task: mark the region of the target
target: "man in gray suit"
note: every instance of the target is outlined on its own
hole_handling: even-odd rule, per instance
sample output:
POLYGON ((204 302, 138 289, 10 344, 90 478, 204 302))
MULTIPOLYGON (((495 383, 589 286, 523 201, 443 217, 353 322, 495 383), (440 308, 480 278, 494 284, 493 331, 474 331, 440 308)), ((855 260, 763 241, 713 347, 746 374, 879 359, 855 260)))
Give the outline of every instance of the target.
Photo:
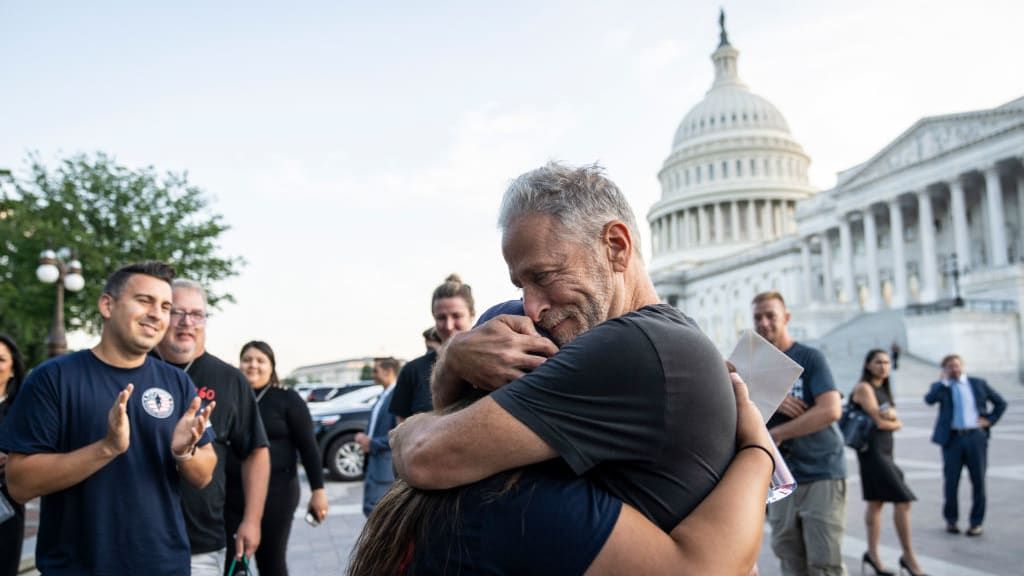
POLYGON ((368 516, 382 496, 386 493, 394 480, 394 474, 388 435, 389 431, 396 426, 396 418, 389 410, 394 384, 401 366, 400 362, 392 357, 375 359, 373 371, 373 380, 383 386, 384 390, 373 407, 367 430, 368 434, 358 433, 355 439, 366 456, 363 510, 364 515, 368 516))

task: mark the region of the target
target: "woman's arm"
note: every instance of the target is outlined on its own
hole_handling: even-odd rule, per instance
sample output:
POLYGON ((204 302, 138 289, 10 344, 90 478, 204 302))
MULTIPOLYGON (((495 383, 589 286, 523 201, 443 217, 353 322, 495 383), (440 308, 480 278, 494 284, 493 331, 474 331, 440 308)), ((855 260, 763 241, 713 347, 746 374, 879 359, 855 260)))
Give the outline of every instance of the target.
POLYGON ((288 408, 287 419, 291 441, 297 448, 312 491, 308 508, 320 522, 326 518, 328 507, 328 503, 324 487, 324 483, 322 462, 313 431, 312 421, 308 408, 298 395, 292 391, 287 391, 288 395, 287 400, 288 408))
POLYGON ((871 384, 862 381, 857 384, 854 390, 853 399, 861 408, 866 413, 874 420, 878 429, 892 431, 899 430, 902 426, 901 421, 896 417, 893 410, 882 412, 878 403, 874 388, 871 384))
POLYGON ((760 413, 749 397, 745 384, 733 373, 733 385, 737 401, 737 453, 722 479, 698 507, 667 535, 631 506, 624 505, 610 537, 586 572, 591 576, 631 573, 654 574, 748 574, 756 561, 762 539, 766 497, 774 464, 770 456, 771 439, 760 413), (756 448, 741 449, 749 445, 761 446, 769 452, 756 448))

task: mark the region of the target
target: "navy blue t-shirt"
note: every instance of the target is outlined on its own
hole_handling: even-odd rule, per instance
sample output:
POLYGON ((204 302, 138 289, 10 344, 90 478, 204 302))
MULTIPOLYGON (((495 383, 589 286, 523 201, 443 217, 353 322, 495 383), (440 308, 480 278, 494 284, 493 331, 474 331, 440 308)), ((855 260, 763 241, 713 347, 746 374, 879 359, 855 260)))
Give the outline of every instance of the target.
MULTIPOLYGON (((36 566, 45 575, 108 575, 141 574, 182 575, 190 572, 190 550, 182 513, 179 485, 181 481, 170 447, 174 428, 197 391, 185 372, 148 356, 138 368, 123 369, 105 364, 87 349, 48 361, 30 372, 0 431, 0 450, 27 455, 70 452, 105 438, 108 428, 108 414, 118 395, 130 382, 135 386, 126 408, 130 425, 130 448, 86 479, 72 487, 42 497, 36 553, 36 566)), ((209 428, 199 444, 204 446, 213 439, 209 428)))
POLYGON ((550 461, 517 470, 503 472, 459 489, 457 507, 438 509, 439 517, 430 522, 431 529, 416 543, 414 561, 408 573, 423 576, 436 574, 543 575, 565 575, 584 574, 609 537, 621 511, 622 502, 582 477, 577 477, 559 461, 550 461))
MULTIPOLYGON (((846 477, 846 469, 843 440, 835 425, 830 425, 814 433, 785 441, 780 446, 780 451, 797 482, 804 483, 827 479, 840 479, 846 477)), ((820 351, 796 342, 784 353, 805 370, 794 384, 790 394, 801 399, 809 406, 813 406, 817 396, 830 391, 837 390, 830 370, 826 360, 820 351)), ((767 427, 771 428, 790 420, 790 418, 777 412, 769 420, 767 427)))

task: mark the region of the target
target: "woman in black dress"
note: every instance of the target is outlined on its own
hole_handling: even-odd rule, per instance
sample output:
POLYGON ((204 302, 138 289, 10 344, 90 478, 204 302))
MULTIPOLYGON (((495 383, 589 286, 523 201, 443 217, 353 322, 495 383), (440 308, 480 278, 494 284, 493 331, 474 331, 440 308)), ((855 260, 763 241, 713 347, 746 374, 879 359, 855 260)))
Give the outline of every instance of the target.
MULTIPOLYGON (((271 473, 261 526, 262 532, 261 542, 255 554, 257 568, 261 576, 287 576, 287 545, 294 513, 298 505, 300 494, 297 472, 297 453, 301 459, 311 488, 311 496, 306 509, 318 523, 325 520, 328 510, 321 460, 314 436, 312 421, 306 404, 294 390, 281 387, 276 372, 276 363, 273 351, 264 341, 250 341, 243 346, 240 356, 240 369, 253 386, 263 423, 270 443, 271 473)), ((228 488, 225 510, 226 535, 232 535, 236 532, 244 510, 244 494, 241 488, 241 462, 229 454, 227 465, 228 488)))
POLYGON ((876 428, 872 433, 867 449, 858 453, 859 465, 863 497, 867 504, 865 514, 868 548, 863 557, 862 565, 870 565, 876 574, 894 574, 885 570, 878 554, 881 526, 881 510, 885 502, 894 503, 894 522, 903 553, 899 560, 900 566, 915 575, 922 574, 912 547, 910 515, 911 502, 916 498, 905 482, 903 473, 896 465, 893 458, 893 431, 901 429, 902 424, 895 409, 889 380, 890 370, 890 359, 888 354, 880 349, 873 349, 866 355, 860 382, 855 386, 851 402, 856 404, 876 422, 876 428))
MULTIPOLYGON (((0 576, 14 576, 18 572, 21 556, 24 531, 24 506, 17 503, 9 497, 4 478, 7 454, 0 452, 0 497, 6 498, 15 512, 14 516, 0 524, 0 576)), ((14 401, 25 374, 25 368, 19 349, 10 337, 0 334, 0 422, 2 422, 9 408, 14 401)))

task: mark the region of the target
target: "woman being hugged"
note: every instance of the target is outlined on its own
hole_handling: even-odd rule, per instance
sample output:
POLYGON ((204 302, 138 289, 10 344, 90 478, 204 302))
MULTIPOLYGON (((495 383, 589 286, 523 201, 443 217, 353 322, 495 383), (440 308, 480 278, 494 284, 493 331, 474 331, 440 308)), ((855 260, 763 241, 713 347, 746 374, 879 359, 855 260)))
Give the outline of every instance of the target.
MULTIPOLYGON (((276 576, 287 575, 286 552, 294 512, 298 505, 300 492, 297 474, 296 453, 300 455, 312 492, 307 509, 319 523, 326 519, 328 506, 319 451, 314 438, 312 421, 306 404, 294 390, 281 387, 277 376, 274 352, 269 345, 261 341, 250 341, 243 346, 240 355, 240 369, 252 385, 270 444, 271 473, 262 523, 261 543, 255 554, 258 571, 262 576, 276 576)), ((236 532, 244 510, 243 491, 241 485, 241 462, 229 455, 227 469, 229 487, 225 511, 225 526, 228 537, 236 532)))
POLYGON ((863 557, 862 566, 870 564, 875 574, 884 575, 894 574, 885 569, 878 554, 881 526, 881 511, 884 503, 889 502, 894 504, 894 522, 902 550, 899 564, 913 575, 922 573, 912 546, 910 515, 911 502, 917 499, 904 480, 903 472, 896 466, 893 456, 893 432, 902 428, 902 423, 896 411, 890 384, 890 359, 888 354, 880 349, 873 349, 866 355, 860 380, 855 387, 851 400, 873 419, 876 425, 866 449, 858 454, 863 499, 866 501, 865 518, 868 548, 863 557))

